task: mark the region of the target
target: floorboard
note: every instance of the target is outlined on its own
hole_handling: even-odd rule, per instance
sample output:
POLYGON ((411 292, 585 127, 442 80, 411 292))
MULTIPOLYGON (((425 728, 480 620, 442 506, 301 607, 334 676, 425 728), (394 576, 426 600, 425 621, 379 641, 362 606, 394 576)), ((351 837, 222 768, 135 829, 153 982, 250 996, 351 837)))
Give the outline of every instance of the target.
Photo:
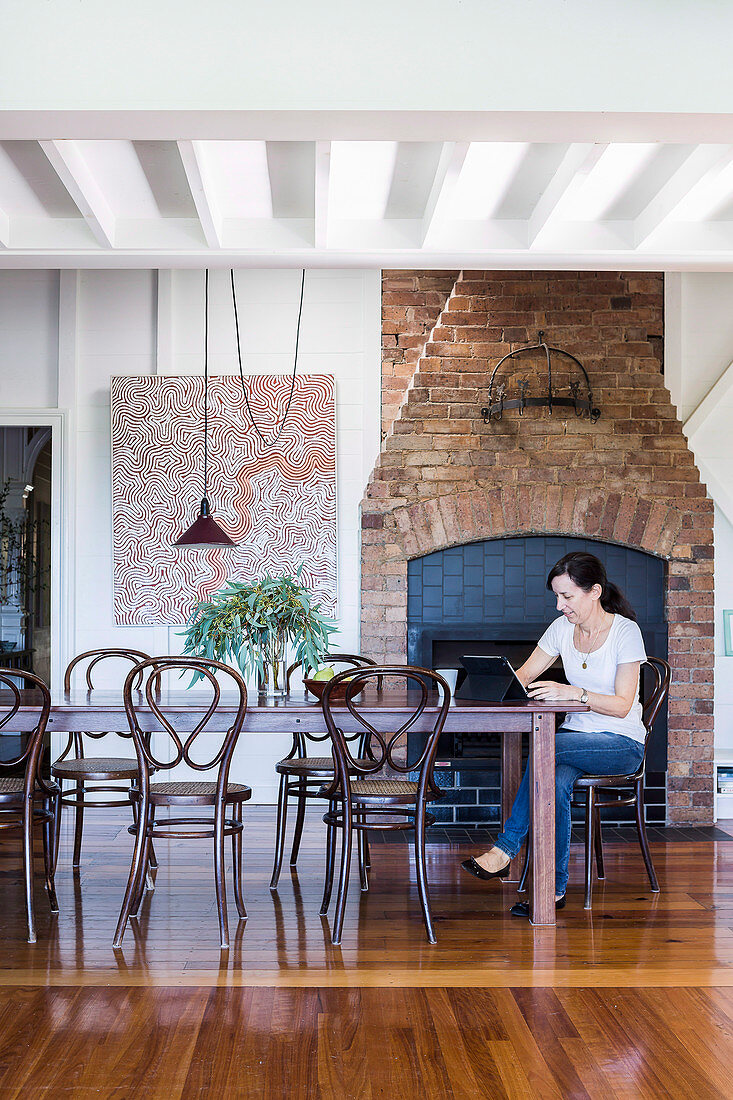
POLYGON ((0 846, 3 935, 0 962, 0 1098, 206 1097, 429 1098, 711 1098, 733 1098, 733 826, 721 822, 713 832, 660 830, 651 847, 663 891, 651 895, 638 847, 611 829, 605 847, 607 881, 595 885, 593 911, 583 911, 583 846, 573 845, 568 903, 555 929, 536 929, 508 914, 516 887, 472 880, 459 869, 460 860, 479 850, 469 833, 454 840, 443 831, 429 846, 429 877, 438 944, 425 940, 409 844, 374 843, 370 889, 363 895, 352 880, 341 948, 330 944, 330 919, 318 917, 323 869, 323 826, 317 813, 308 816, 297 870, 285 869, 278 892, 269 891, 275 813, 252 806, 245 831, 245 899, 250 917, 239 925, 230 895, 231 950, 219 952, 210 849, 205 841, 157 844, 161 866, 137 920, 132 920, 120 952, 110 947, 132 851, 123 809, 88 813, 80 872, 71 869, 72 821, 65 816, 57 881, 61 913, 51 917, 40 884, 37 891, 38 943, 26 944, 20 864, 8 833, 0 846))

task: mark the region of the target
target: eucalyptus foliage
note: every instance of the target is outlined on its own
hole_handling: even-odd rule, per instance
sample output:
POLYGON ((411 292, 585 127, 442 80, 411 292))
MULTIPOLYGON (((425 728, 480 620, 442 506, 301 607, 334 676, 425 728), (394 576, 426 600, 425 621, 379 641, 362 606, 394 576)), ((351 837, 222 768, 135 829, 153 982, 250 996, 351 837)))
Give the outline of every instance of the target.
POLYGON ((245 677, 256 670, 262 676, 266 664, 273 661, 284 639, 295 646, 295 659, 316 668, 329 647, 329 636, 337 630, 335 623, 321 611, 320 604, 312 602, 311 594, 300 582, 301 566, 294 575, 264 576, 252 583, 229 581, 223 588, 196 604, 182 634, 186 639, 183 653, 221 661, 231 658, 245 677))

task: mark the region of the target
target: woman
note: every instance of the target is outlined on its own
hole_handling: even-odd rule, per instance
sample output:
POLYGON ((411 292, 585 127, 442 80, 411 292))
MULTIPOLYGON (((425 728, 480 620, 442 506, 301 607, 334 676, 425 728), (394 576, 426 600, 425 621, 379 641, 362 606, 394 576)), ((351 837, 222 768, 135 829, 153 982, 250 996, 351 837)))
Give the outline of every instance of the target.
MULTIPOLYGON (((556 737, 555 765, 556 909, 564 908, 567 882, 571 829, 570 801, 575 780, 583 774, 630 774, 637 770, 643 758, 645 735, 639 693, 640 664, 647 658, 635 614, 616 585, 608 581, 603 564, 590 553, 578 552, 566 555, 550 570, 546 586, 556 594, 559 616, 544 633, 532 654, 516 672, 532 699, 563 700, 588 704, 589 711, 568 714, 556 737), (559 654, 562 661, 568 685, 539 679, 559 654)), ((489 851, 461 863, 464 870, 483 879, 507 877, 509 861, 519 853, 529 828, 529 784, 527 768, 503 831, 489 851)), ((510 911, 517 915, 529 915, 528 903, 516 903, 510 911)))

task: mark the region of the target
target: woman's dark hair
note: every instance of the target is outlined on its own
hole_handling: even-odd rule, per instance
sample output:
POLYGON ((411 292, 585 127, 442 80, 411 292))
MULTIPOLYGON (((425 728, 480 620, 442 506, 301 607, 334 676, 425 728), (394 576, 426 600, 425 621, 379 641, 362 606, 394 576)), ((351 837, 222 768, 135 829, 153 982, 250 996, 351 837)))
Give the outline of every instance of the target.
POLYGON ((560 559, 551 569, 547 578, 547 588, 552 589, 552 580, 566 574, 579 587, 588 593, 595 584, 600 584, 602 591, 600 601, 602 608, 607 612, 621 615, 633 621, 638 621, 635 612, 618 587, 607 579, 605 567, 598 558, 588 552, 572 552, 560 559))

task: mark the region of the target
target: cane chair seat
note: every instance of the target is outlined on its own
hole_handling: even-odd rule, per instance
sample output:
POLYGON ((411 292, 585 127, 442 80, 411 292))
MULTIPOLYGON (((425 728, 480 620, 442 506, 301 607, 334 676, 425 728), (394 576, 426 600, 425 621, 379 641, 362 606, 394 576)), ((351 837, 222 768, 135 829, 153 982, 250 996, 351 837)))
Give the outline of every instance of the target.
MULTIPOLYGON (((168 801, 178 799, 187 801, 193 798, 204 800, 212 804, 216 801, 217 787, 216 782, 202 781, 157 782, 150 785, 151 800, 164 799, 168 801)), ((250 787, 244 784, 230 782, 227 786, 225 799, 232 801, 247 801, 251 796, 252 792, 250 787)))
POLYGON ((352 797, 356 802, 368 799, 387 799, 392 800, 399 799, 409 802, 415 802, 419 785, 415 782, 390 779, 371 779, 352 781, 351 790, 352 797))
MULTIPOLYGON (((12 795, 22 795, 24 792, 24 779, 21 777, 0 777, 0 797, 12 795)), ((55 793, 59 790, 58 786, 52 782, 47 781, 46 786, 49 792, 55 793)), ((38 790, 38 784, 36 784, 36 790, 38 790)))
POLYGON ((133 779, 137 778, 139 773, 139 767, 136 759, 109 757, 99 758, 72 758, 59 761, 53 765, 51 771, 54 776, 62 779, 77 780, 83 778, 91 781, 133 779))
POLYGON ((24 779, 21 777, 0 777, 0 796, 12 794, 22 794, 24 790, 24 779))
MULTIPOLYGON (((279 774, 308 775, 315 777, 332 774, 335 766, 333 757, 301 757, 285 758, 276 765, 276 770, 279 774)), ((359 760, 359 763, 368 766, 369 759, 359 760)))
POLYGON ((298 774, 322 772, 332 773, 334 769, 334 762, 332 756, 326 757, 301 757, 285 758, 276 763, 276 771, 280 774, 298 774))

